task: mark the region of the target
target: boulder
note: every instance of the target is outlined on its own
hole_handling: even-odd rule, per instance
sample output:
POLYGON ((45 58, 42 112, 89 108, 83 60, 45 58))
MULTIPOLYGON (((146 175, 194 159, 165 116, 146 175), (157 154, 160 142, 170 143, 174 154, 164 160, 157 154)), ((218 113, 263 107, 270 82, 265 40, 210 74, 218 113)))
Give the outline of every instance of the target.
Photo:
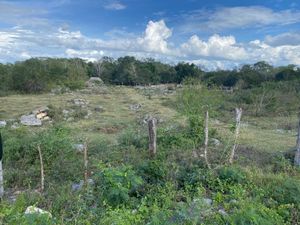
POLYGON ((34 206, 31 206, 27 207, 27 208, 25 212, 25 214, 41 214, 46 215, 50 217, 52 217, 51 213, 49 212, 34 206))
POLYGON ((86 87, 91 88, 100 87, 98 86, 103 86, 104 84, 104 83, 101 79, 100 77, 92 77, 85 83, 86 85, 86 87))
POLYGON ((40 126, 42 125, 42 121, 40 119, 36 118, 37 117, 33 114, 29 114, 31 115, 25 115, 21 116, 20 120, 21 124, 28 126, 40 126))
POLYGON ((0 128, 5 127, 6 127, 7 123, 6 121, 0 121, 0 128))

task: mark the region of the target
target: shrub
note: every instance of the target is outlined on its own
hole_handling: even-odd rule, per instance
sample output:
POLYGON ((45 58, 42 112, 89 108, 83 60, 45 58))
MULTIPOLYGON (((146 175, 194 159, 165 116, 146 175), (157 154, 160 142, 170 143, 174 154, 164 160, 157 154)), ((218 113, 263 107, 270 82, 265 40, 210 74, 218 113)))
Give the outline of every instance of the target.
POLYGON ((244 183, 248 180, 247 179, 246 175, 241 168, 237 167, 221 167, 217 172, 220 180, 226 181, 226 182, 234 184, 235 183, 240 183, 238 184, 244 183))
POLYGON ((119 205, 128 203, 130 198, 133 194, 137 194, 139 188, 143 183, 143 179, 134 172, 131 167, 125 166, 121 166, 116 168, 108 167, 101 165, 100 167, 101 171, 98 175, 96 185, 97 183, 97 189, 106 202, 110 205, 115 207, 119 205))
POLYGON ((138 168, 138 172, 143 179, 147 182, 151 184, 163 184, 166 177, 167 172, 165 164, 162 162, 152 160, 142 163, 138 168))

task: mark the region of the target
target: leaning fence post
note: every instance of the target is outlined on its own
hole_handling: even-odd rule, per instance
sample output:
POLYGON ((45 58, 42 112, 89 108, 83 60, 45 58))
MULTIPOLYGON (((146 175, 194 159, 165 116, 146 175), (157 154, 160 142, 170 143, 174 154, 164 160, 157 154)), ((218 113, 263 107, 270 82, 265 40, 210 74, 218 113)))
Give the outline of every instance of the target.
POLYGON ((230 155, 229 162, 231 165, 233 162, 235 153, 237 146, 237 142, 239 137, 240 129, 240 124, 242 113, 242 108, 237 108, 235 109, 236 113, 236 118, 235 135, 234 144, 230 155))
POLYGON ((45 191, 44 190, 44 181, 45 177, 44 172, 44 167, 42 155, 41 149, 39 144, 37 147, 38 149, 40 162, 40 166, 41 180, 41 192, 45 191))
POLYGON ((299 114, 299 119, 298 132, 296 145, 296 149, 294 161, 294 165, 296 166, 300 166, 300 112, 299 114))
POLYGON ((4 187, 3 172, 2 164, 3 154, 3 146, 1 132, 0 134, 0 199, 2 199, 4 195, 4 187))
POLYGON ((154 118, 150 118, 148 121, 149 140, 149 150, 150 156, 155 156, 156 154, 157 149, 156 138, 156 119, 154 118))

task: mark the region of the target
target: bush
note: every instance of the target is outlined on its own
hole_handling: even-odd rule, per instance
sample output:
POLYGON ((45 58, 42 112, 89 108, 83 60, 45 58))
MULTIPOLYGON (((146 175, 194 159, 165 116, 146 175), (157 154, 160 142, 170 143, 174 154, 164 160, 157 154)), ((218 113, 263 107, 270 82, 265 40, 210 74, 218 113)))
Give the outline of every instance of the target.
POLYGON ((238 206, 239 208, 234 210, 232 214, 227 218, 226 217, 227 222, 226 225, 228 223, 236 225, 269 225, 280 224, 284 224, 284 220, 283 219, 275 210, 267 208, 267 207, 259 203, 255 202, 251 202, 245 201, 246 202, 241 202, 238 206))
POLYGON ((294 178, 285 177, 277 179, 273 179, 268 185, 266 189, 268 192, 268 197, 273 199, 279 203, 282 204, 294 204, 299 206, 300 208, 300 181, 294 178))
POLYGON ((241 183, 245 183, 247 180, 246 174, 243 172, 242 168, 236 167, 222 167, 217 171, 219 179, 227 182, 232 184, 236 183, 241 184, 241 183))
POLYGON ((163 184, 165 181, 166 176, 167 172, 165 164, 162 162, 152 160, 142 163, 138 168, 138 173, 147 183, 154 184, 163 184))
POLYGON ((104 198, 105 202, 114 207, 119 205, 128 203, 131 196, 138 194, 138 189, 143 183, 143 179, 134 172, 131 167, 126 166, 122 166, 115 168, 109 167, 103 166, 105 165, 100 165, 100 172, 97 177, 96 188, 99 192, 101 196, 100 199, 104 198))

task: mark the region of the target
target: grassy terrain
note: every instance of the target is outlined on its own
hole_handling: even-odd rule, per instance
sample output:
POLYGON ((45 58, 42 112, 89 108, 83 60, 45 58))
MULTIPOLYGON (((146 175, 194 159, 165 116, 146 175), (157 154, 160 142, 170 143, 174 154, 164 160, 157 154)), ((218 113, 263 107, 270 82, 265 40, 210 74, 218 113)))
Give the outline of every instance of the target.
POLYGON ((296 114, 258 117, 248 115, 242 118, 242 124, 236 163, 233 167, 224 167, 211 155, 220 154, 224 162, 232 146, 233 140, 232 128, 235 114, 231 111, 224 111, 222 116, 212 116, 210 123, 211 136, 220 140, 220 145, 209 144, 209 156, 214 168, 222 168, 210 171, 205 167, 203 159, 194 156, 195 150, 204 153, 191 134, 187 116, 181 113, 177 107, 180 89, 165 91, 164 87, 157 87, 150 90, 118 86, 108 87, 104 93, 89 93, 82 91, 60 94, 20 95, 12 95, 0 98, 1 105, 0 120, 16 119, 40 106, 51 106, 54 115, 53 123, 46 123, 41 127, 21 127, 17 129, 10 128, 12 121, 2 130, 5 142, 5 150, 9 151, 4 161, 5 185, 8 201, 0 209, 0 222, 13 221, 17 224, 31 224, 23 218, 23 212, 26 207, 33 204, 50 211, 54 214, 56 224, 152 224, 267 224, 268 218, 273 218, 269 224, 297 224, 300 214, 293 214, 299 205, 299 198, 292 199, 289 194, 298 193, 299 172, 291 167, 291 163, 284 159, 277 161, 277 157, 294 148, 296 140, 296 131, 297 119, 296 114), (72 144, 83 143, 87 137, 89 148, 89 174, 96 182, 95 190, 85 189, 80 194, 71 191, 70 185, 83 179, 83 156, 72 149, 72 144), (158 128, 158 154, 156 159, 149 158, 147 150, 148 139, 147 134, 147 126, 143 121, 149 114, 159 119, 158 128), (41 196, 32 191, 39 187, 39 164, 36 145, 40 145, 45 155, 46 191, 41 196), (62 110, 75 108, 72 99, 84 99, 89 102, 86 108, 80 108, 78 117, 71 121, 65 121, 62 116, 62 110), (213 199, 213 205, 209 207, 202 202, 199 206, 196 200, 204 197, 213 199), (278 187, 283 189, 270 191, 274 186, 272 182, 279 183, 284 181, 291 182, 278 187), (273 193, 282 192, 281 196, 289 195, 281 203, 273 193), (219 209, 231 212, 230 217, 220 215, 219 209), (9 198, 19 196, 16 204, 9 203, 9 198), (80 112, 93 112, 88 118, 84 118, 80 112), (142 105, 137 111, 129 108, 136 104, 142 105), (193 210, 203 211, 199 219, 193 210), (249 223, 252 217, 261 222, 249 223), (101 106, 104 112, 99 112, 94 109, 101 106), (243 222, 246 214, 250 219, 243 222), (15 194, 19 191, 26 194, 15 194), (176 222, 175 218, 182 218, 176 222), (207 206, 209 211, 205 214, 207 206))

